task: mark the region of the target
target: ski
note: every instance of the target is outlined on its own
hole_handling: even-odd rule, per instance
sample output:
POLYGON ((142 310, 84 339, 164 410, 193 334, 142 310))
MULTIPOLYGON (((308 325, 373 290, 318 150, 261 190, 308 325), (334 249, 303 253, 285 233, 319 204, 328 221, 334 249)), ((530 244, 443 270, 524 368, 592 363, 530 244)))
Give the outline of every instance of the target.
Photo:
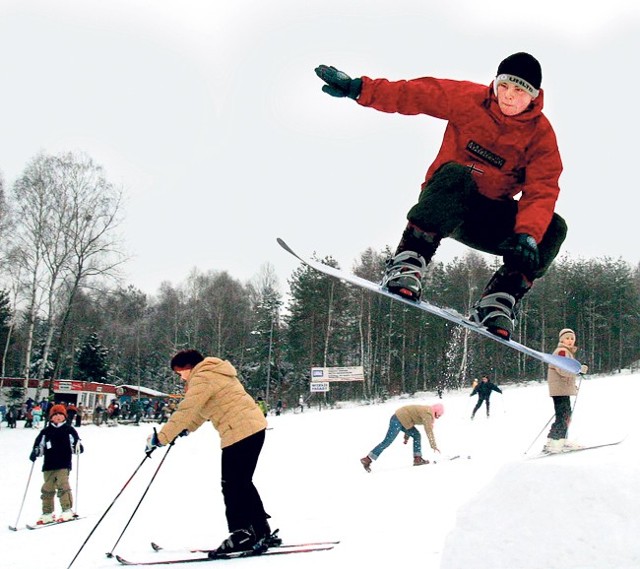
POLYGON ((531 459, 536 459, 553 456, 560 456, 588 450, 591 450, 606 447, 618 445, 624 441, 624 438, 616 441, 594 445, 585 446, 578 448, 569 449, 556 453, 547 452, 543 451, 540 453, 529 458, 531 459))
POLYGON ((37 530, 49 527, 62 525, 63 524, 83 519, 84 518, 80 516, 76 516, 69 520, 56 520, 52 522, 46 524, 34 525, 26 524, 26 528, 30 530, 37 530))
MULTIPOLYGON (((319 546, 336 545, 340 543, 339 539, 334 541, 320 541, 290 544, 283 544, 276 546, 272 546, 272 548, 283 549, 298 548, 319 546)), ((167 549, 155 542, 151 542, 152 549, 157 552, 161 551, 170 552, 184 552, 188 551, 190 553, 205 553, 209 551, 208 549, 167 549)))
POLYGON ((574 359, 560 356, 536 350, 511 339, 505 339, 494 334, 485 327, 475 323, 454 309, 440 307, 424 300, 416 301, 391 293, 376 283, 347 272, 304 257, 298 254, 281 238, 277 238, 278 244, 286 251, 311 268, 322 273, 418 309, 441 318, 470 330, 510 348, 550 365, 552 365, 574 374, 580 373, 581 367, 580 362, 574 359))
POLYGON ((134 566, 142 566, 165 565, 184 563, 191 563, 230 560, 234 559, 252 557, 260 557, 274 555, 280 555, 302 553, 306 553, 331 550, 335 547, 333 544, 300 547, 291 546, 283 548, 282 546, 264 551, 246 551, 227 554, 223 556, 212 558, 204 556, 145 561, 134 561, 128 560, 118 555, 115 556, 119 563, 123 565, 134 566))

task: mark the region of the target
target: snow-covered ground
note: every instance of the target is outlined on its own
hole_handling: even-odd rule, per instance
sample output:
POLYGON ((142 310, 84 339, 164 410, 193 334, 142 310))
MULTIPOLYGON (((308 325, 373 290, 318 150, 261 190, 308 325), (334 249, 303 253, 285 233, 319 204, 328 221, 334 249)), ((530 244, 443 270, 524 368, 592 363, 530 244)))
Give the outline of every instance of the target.
MULTIPOLYGON (((398 438, 366 474, 358 460, 383 438, 392 412, 404 403, 436 403, 433 395, 388 401, 384 404, 269 416, 270 428, 255 480, 275 527, 279 527, 285 542, 338 539, 342 542, 330 552, 229 561, 241 567, 326 569, 329 563, 336 567, 414 567, 452 569, 637 569, 640 565, 640 440, 634 428, 640 385, 639 375, 625 374, 583 380, 570 437, 585 444, 609 441, 626 436, 622 445, 533 461, 523 454, 553 413, 545 382, 521 387, 502 385, 504 395, 493 394, 490 420, 480 411, 473 422, 468 419, 476 398, 469 399, 469 390, 444 394, 445 415, 436 422, 436 435, 442 454, 433 465, 412 467, 411 447, 398 438), (443 460, 458 454, 472 459, 443 460)), ((36 430, 1 428, 0 512, 6 525, 0 532, 0 566, 6 569, 65 569, 108 507, 144 458, 144 443, 154 425, 108 427, 83 426, 79 431, 86 450, 79 460, 77 506, 83 520, 36 531, 9 531, 6 526, 15 524, 31 466, 28 457, 36 430)), ((174 445, 114 552, 135 560, 162 558, 148 546, 153 540, 168 548, 216 546, 227 535, 220 489, 218 436, 209 424, 174 445)), ((81 568, 115 568, 119 562, 108 557, 166 452, 160 448, 143 465, 86 544, 72 567, 81 568)), ((33 474, 19 525, 35 521, 40 513, 41 458, 33 474)), ((530 456, 542 447, 546 430, 530 451, 530 456)), ((435 459, 430 450, 424 457, 435 459)), ((71 476, 75 488, 76 470, 71 476)))

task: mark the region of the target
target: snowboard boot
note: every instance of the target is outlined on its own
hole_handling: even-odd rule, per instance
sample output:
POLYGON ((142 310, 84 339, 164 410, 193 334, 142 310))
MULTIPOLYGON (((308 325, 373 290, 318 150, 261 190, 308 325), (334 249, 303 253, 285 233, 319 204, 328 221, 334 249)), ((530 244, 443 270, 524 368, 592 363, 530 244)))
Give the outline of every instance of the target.
POLYGON ((427 464, 429 464, 429 461, 424 459, 420 456, 414 456, 413 465, 414 466, 419 466, 427 464))
POLYGON ((256 544, 256 537, 251 528, 247 529, 240 529, 232 531, 229 536, 221 544, 218 548, 209 552, 208 557, 212 559, 224 556, 231 553, 246 551, 251 551, 256 544))
POLYGON ((563 452, 564 443, 565 439, 553 439, 549 438, 543 448, 543 452, 553 454, 555 454, 563 452))
POLYGON ((493 276, 485 288, 481 297, 472 308, 470 318, 474 322, 485 327, 495 335, 508 340, 514 328, 517 303, 531 287, 532 283, 520 272, 512 271, 502 266, 493 276))
POLYGON ((54 513, 43 513, 38 519, 36 523, 36 525, 44 525, 49 524, 55 522, 55 518, 54 513))
POLYGON ((478 302, 473 306, 471 314, 471 320, 476 323, 485 327, 494 334, 505 339, 509 339, 514 328, 515 320, 514 310, 516 303, 516 298, 506 293, 499 292, 482 296, 478 302))
POLYGON ((413 251, 402 251, 387 261, 386 269, 381 284, 382 288, 386 289, 391 293, 407 298, 411 300, 419 301, 422 293, 422 279, 426 270, 426 263, 424 257, 413 251))
POLYGON ((360 459, 360 461, 366 471, 369 473, 371 472, 371 466, 372 460, 368 455, 360 459))

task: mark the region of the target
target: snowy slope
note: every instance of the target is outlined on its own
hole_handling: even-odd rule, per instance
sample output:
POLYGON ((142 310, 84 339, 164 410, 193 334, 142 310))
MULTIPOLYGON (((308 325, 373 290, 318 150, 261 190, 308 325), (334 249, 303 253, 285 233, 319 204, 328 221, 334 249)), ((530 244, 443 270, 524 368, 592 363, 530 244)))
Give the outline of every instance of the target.
MULTIPOLYGON (((620 446, 531 461, 523 454, 553 412, 544 382, 522 387, 502 385, 504 395, 492 395, 492 416, 488 421, 480 411, 472 423, 468 418, 476 398, 469 398, 469 390, 444 394, 445 415, 436 423, 436 435, 442 454, 434 465, 411 467, 411 445, 403 445, 400 438, 374 463, 372 474, 365 473, 358 460, 383 438, 393 410, 409 402, 428 403, 437 401, 431 394, 374 405, 273 416, 255 480, 275 526, 287 542, 340 538, 341 542, 333 552, 233 561, 239 567, 286 568, 325 569, 328 562, 341 566, 416 566, 447 569, 547 569, 636 568, 640 566, 640 469, 638 436, 632 431, 620 446), (442 460, 457 453, 472 459, 442 460)), ((0 430, 3 465, 0 474, 0 509, 6 530, 0 530, 1 566, 6 569, 30 569, 43 561, 48 569, 66 568, 99 519, 142 460, 145 440, 153 425, 112 427, 83 426, 80 431, 86 451, 80 458, 77 506, 84 520, 42 530, 10 532, 6 527, 15 523, 31 465, 28 456, 36 430, 0 430)), ((219 478, 218 436, 208 424, 173 447, 115 551, 131 559, 154 558, 149 542, 154 540, 168 547, 215 547, 226 535, 219 478)), ((617 375, 583 381, 571 430, 571 437, 583 443, 604 442, 629 433, 640 394, 639 375, 617 375)), ((163 448, 147 460, 82 550, 72 567, 93 569, 118 567, 117 561, 104 556, 113 548, 163 456, 163 448)), ((35 521, 39 514, 40 460, 34 471, 20 523, 35 521)), ((530 451, 532 455, 542 446, 544 434, 530 451)))

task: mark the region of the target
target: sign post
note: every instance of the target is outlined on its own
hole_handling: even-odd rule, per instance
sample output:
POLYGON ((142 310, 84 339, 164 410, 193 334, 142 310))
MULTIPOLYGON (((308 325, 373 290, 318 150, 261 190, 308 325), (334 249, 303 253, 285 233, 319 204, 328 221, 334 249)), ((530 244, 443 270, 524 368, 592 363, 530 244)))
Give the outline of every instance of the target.
POLYGON ((311 367, 310 393, 324 393, 326 401, 326 395, 330 390, 330 382, 337 382, 364 381, 364 371, 363 366, 352 366, 348 367, 311 367))

